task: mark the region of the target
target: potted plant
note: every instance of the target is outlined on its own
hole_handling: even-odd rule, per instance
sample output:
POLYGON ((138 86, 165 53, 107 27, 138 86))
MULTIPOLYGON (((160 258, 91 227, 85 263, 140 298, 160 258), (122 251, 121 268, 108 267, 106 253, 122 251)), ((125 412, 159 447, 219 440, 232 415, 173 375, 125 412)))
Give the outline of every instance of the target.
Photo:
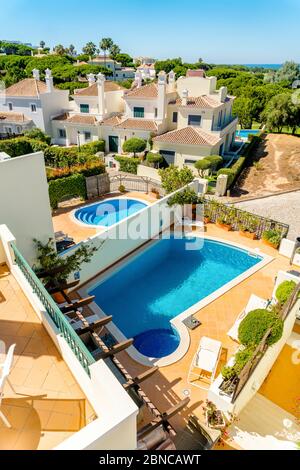
POLYGON ((276 249, 279 247, 281 240, 281 232, 275 229, 271 229, 269 230, 265 230, 262 235, 262 239, 263 243, 276 249))
POLYGON ((232 225, 227 223, 227 219, 224 215, 220 215, 217 219, 217 221, 216 225, 220 228, 226 231, 231 231, 232 229, 232 225))
POLYGON ((226 427, 226 423, 224 417, 224 415, 222 411, 217 409, 216 405, 212 402, 208 400, 207 399, 205 407, 203 407, 204 413, 208 427, 215 429, 223 429, 226 427))
POLYGON ((250 239, 254 240, 257 238, 256 233, 256 227, 250 224, 248 225, 244 224, 240 224, 239 227, 239 233, 240 235, 250 239))
POLYGON ((124 185, 120 185, 119 187, 119 191, 122 195, 123 194, 126 192, 126 189, 124 185))

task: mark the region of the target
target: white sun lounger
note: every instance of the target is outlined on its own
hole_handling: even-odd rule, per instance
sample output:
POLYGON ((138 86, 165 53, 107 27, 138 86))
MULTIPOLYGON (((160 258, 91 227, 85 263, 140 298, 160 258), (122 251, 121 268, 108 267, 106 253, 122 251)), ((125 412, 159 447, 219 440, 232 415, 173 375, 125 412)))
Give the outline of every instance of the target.
MULTIPOLYGON (((222 343, 216 340, 207 337, 203 337, 200 342, 199 348, 194 358, 190 371, 189 375, 197 376, 200 381, 204 376, 207 380, 207 375, 210 375, 210 383, 212 383, 215 377, 222 349, 222 343), (198 370, 197 373, 193 370, 198 370)), ((193 381, 190 381, 191 384, 203 389, 207 391, 209 387, 205 387, 199 385, 193 381)))
POLYGON ((244 318, 246 318, 249 313, 254 310, 259 309, 266 309, 269 303, 268 301, 257 296, 253 294, 252 294, 247 305, 244 310, 240 313, 231 329, 228 331, 227 335, 232 339, 237 342, 239 341, 238 337, 238 333, 239 327, 244 318))

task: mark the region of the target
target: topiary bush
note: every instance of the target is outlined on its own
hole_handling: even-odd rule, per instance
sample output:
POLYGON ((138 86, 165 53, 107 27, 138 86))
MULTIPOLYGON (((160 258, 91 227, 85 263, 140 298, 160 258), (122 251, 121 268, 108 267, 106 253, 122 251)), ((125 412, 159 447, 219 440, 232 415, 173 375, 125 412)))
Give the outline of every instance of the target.
POLYGON ((227 183, 227 187, 230 187, 232 184, 234 180, 235 176, 235 174, 233 170, 228 168, 223 168, 218 171, 217 176, 223 175, 227 175, 228 177, 227 183))
POLYGON ((139 158, 127 157, 119 155, 115 156, 115 160, 120 164, 120 171, 135 174, 137 174, 137 168, 140 163, 140 159, 139 158))
POLYGON ((147 143, 144 139, 136 138, 138 137, 134 137, 129 139, 123 144, 123 151, 127 153, 133 153, 135 157, 136 152, 137 153, 140 153, 144 151, 146 149, 147 143))
POLYGON ((260 343, 267 331, 270 327, 272 330, 266 343, 270 346, 278 342, 282 335, 284 322, 277 315, 274 311, 270 311, 263 309, 258 309, 249 313, 244 319, 241 323, 239 327, 238 335, 240 343, 245 346, 256 346, 260 343))
POLYGON ((57 179, 49 182, 49 192, 50 204, 53 209, 56 209, 61 201, 68 196, 71 197, 79 197, 86 200, 87 195, 85 179, 85 176, 81 174, 74 174, 74 175, 64 178, 57 179))
POLYGON ((296 284, 294 281, 290 280, 291 281, 285 281, 279 285, 276 291, 275 295, 280 305, 284 305, 288 299, 289 299, 293 292, 296 286, 296 284))

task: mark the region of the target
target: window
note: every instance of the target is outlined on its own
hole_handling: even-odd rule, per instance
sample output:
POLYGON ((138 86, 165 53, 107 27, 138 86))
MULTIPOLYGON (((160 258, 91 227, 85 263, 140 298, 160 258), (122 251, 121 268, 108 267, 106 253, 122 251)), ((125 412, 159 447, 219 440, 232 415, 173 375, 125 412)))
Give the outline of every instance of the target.
POLYGON ((178 112, 173 112, 173 116, 172 121, 173 123, 177 123, 178 121, 178 112))
POLYGON ((89 132, 85 131, 84 133, 84 137, 85 141, 90 141, 91 139, 91 132, 89 132))
POLYGON ((170 165, 175 163, 175 151, 164 150, 160 150, 160 153, 163 157, 169 166, 170 165))
POLYGON ((89 105, 87 104, 80 104, 80 112, 83 113, 89 113, 89 105))
POLYGON ((188 125, 193 126, 200 126, 201 124, 201 116, 199 115, 189 115, 188 118, 188 125))
POLYGON ((31 111, 32 113, 36 113, 37 112, 37 108, 36 104, 32 104, 30 105, 31 111))
POLYGON ((66 130, 64 129, 58 129, 58 132, 59 138, 65 139, 66 137, 66 130))
POLYGON ((134 107, 134 117, 137 118, 144 118, 144 108, 142 107, 134 107))
POLYGON ((155 118, 157 118, 158 114, 158 108, 155 108, 154 113, 155 118))
POLYGON ((8 103, 8 107, 9 111, 12 111, 13 109, 13 105, 10 101, 10 103, 8 103))

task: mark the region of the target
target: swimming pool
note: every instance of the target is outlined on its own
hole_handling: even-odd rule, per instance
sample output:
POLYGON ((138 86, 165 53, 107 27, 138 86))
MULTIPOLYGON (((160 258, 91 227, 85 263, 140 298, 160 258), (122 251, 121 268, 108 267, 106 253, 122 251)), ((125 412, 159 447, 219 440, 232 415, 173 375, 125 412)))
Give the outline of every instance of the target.
MULTIPOLYGON (((201 249, 186 250, 187 239, 178 239, 172 238, 152 242, 148 248, 143 250, 105 276, 99 283, 89 288, 88 293, 96 297, 95 302, 106 315, 113 315, 113 322, 126 338, 134 338, 134 346, 141 355, 158 359, 171 355, 180 346, 180 336, 172 321, 184 312, 262 261, 262 257, 231 245, 208 239, 204 239, 201 249)), ((192 239, 196 244, 196 238, 192 239)))
POLYGON ((81 223, 88 225, 109 227, 134 214, 147 207, 147 204, 135 199, 121 198, 111 198, 104 201, 83 207, 75 211, 74 214, 75 219, 81 223))
POLYGON ((249 135, 258 135, 260 132, 260 130, 256 129, 241 129, 236 132, 236 136, 241 138, 242 139, 248 139, 249 135))

